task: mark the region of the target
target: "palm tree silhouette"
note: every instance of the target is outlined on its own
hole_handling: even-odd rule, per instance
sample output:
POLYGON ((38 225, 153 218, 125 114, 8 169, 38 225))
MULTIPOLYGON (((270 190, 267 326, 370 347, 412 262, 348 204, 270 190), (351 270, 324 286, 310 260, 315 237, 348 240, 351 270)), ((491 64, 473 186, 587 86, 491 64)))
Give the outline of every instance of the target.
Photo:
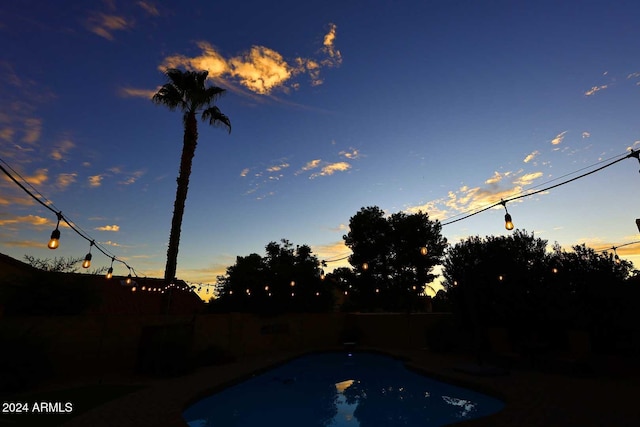
POLYGON ((176 273, 178 252, 181 228, 194 154, 197 145, 198 133, 196 117, 199 113, 203 121, 209 121, 209 125, 226 127, 230 134, 231 126, 229 118, 221 112, 219 108, 213 104, 226 90, 215 86, 204 86, 209 72, 186 71, 170 68, 165 73, 168 81, 153 95, 152 100, 155 104, 165 105, 172 111, 179 109, 183 112, 184 136, 177 187, 168 248, 164 280, 167 285, 174 279, 176 273))

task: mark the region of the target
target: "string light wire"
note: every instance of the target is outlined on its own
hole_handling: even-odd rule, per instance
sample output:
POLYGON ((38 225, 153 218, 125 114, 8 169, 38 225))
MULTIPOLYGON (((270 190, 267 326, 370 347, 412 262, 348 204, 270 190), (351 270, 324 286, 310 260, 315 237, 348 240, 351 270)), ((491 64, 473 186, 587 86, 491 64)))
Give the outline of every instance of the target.
POLYGON ((81 237, 86 240, 101 253, 114 261, 120 262, 130 270, 137 278, 138 275, 135 269, 129 265, 123 260, 118 258, 100 245, 75 223, 62 214, 61 210, 54 209, 54 204, 45 197, 29 183, 6 162, 0 157, 0 162, 8 167, 6 168, 0 163, 0 170, 20 188, 38 203, 56 215, 58 219, 63 221, 72 230, 81 237), (38 194, 40 198, 35 195, 24 185, 15 178, 12 173, 7 170, 8 168, 18 176, 38 194), (46 204, 42 199, 47 200, 46 204))

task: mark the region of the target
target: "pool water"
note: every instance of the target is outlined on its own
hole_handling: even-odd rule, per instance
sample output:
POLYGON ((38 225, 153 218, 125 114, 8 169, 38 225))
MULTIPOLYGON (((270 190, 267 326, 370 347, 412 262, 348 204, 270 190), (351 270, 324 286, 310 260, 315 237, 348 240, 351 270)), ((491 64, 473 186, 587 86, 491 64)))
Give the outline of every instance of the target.
POLYGON ((188 408, 182 414, 189 427, 253 427, 268 426, 341 427, 391 427, 395 426, 414 427, 442 426, 459 421, 481 417, 500 411, 504 405, 502 401, 474 391, 435 380, 406 369, 400 360, 374 353, 336 353, 313 354, 304 356, 260 374, 199 401, 188 408))

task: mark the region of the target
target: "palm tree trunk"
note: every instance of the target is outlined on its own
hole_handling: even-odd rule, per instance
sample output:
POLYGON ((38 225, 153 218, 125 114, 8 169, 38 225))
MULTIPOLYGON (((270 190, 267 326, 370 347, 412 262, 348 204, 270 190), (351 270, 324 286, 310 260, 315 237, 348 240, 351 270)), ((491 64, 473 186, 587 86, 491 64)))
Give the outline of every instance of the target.
POLYGON ((183 147, 180 166, 179 175, 177 179, 177 188, 168 247, 164 281, 166 286, 172 282, 176 275, 178 251, 180 238, 181 228, 192 165, 192 161, 194 156, 198 137, 196 116, 194 112, 188 112, 185 118, 185 125, 183 141, 183 147))

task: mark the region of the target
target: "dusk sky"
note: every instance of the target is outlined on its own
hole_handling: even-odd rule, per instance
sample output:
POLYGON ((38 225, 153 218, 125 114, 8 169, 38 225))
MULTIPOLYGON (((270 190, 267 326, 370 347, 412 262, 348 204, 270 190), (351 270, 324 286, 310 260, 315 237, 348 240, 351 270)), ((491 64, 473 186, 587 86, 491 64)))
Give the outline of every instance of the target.
MULTIPOLYGON (((310 246, 319 259, 336 259, 350 254, 342 242, 350 219, 361 207, 377 205, 387 213, 425 211, 440 221, 587 172, 583 168, 620 157, 640 144, 640 4, 636 1, 331 1, 224 2, 212 1, 8 1, 0 4, 0 157, 100 245, 147 277, 163 277, 183 134, 182 114, 153 104, 149 98, 165 80, 162 71, 168 67, 209 71, 210 83, 228 90, 217 104, 232 122, 232 133, 199 122, 199 138, 182 229, 177 276, 189 282, 212 283, 239 255, 264 254, 265 244, 282 239, 310 246)), ((600 250, 640 240, 635 221, 640 216, 638 160, 630 159, 564 186, 507 204, 515 226, 566 248, 581 242, 600 250)), ((42 259, 63 256, 84 257, 90 244, 64 226, 58 250, 45 247, 57 218, 3 176, 0 180, 0 252, 21 260, 26 253, 42 259)), ((505 235, 503 207, 498 207, 442 228, 450 244, 470 236, 505 235)), ((640 244, 619 248, 618 255, 640 266, 640 244)), ((111 260, 93 249, 93 267, 108 266, 111 260)), ((115 263, 115 274, 127 274, 126 268, 115 263)), ((329 269, 346 264, 329 263, 329 269)))

